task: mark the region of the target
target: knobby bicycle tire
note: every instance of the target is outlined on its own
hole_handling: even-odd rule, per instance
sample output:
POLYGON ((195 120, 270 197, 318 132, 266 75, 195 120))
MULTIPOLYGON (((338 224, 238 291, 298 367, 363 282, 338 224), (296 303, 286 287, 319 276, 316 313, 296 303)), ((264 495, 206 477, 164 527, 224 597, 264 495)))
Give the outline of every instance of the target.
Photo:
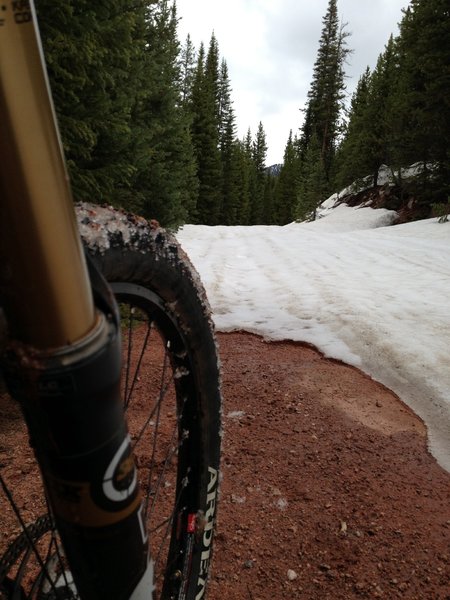
MULTIPOLYGON (((80 230, 87 251, 97 267, 110 284, 121 309, 124 356, 123 394, 129 427, 148 514, 149 541, 156 572, 156 598, 163 600, 199 600, 206 597, 206 585, 212 553, 212 538, 215 522, 219 480, 221 395, 216 345, 207 300, 195 270, 173 236, 152 223, 109 207, 99 207, 83 203, 76 208, 80 230)), ((66 597, 77 598, 71 581, 66 597)), ((52 524, 48 518, 41 527, 43 534, 52 524)), ((22 534, 20 540, 21 552, 28 542, 22 534)), ((15 556, 20 548, 9 550, 9 556, 15 556)))
MULTIPOLYGON (((156 323, 166 355, 170 362, 176 398, 178 423, 178 438, 177 453, 178 469, 174 485, 169 481, 169 489, 175 502, 168 529, 170 537, 161 598, 199 599, 204 597, 206 580, 211 557, 212 532, 214 527, 219 478, 220 422, 220 392, 218 362, 208 303, 198 276, 174 237, 154 224, 108 208, 91 207, 85 204, 78 207, 80 228, 89 252, 96 265, 110 284, 120 306, 126 311, 122 318, 127 321, 126 350, 129 359, 129 337, 138 329, 139 314, 144 313, 144 319, 156 323), (133 308, 139 309, 131 323, 130 313, 133 308)), ((132 395, 142 382, 126 372, 124 388, 125 405, 132 407, 132 395)), ((150 522, 150 544, 154 558, 157 562, 159 552, 152 543, 151 537, 156 525, 150 522)), ((135 332, 145 338, 147 330, 135 332)), ((138 455, 138 464, 143 459, 138 455)), ((165 376, 159 372, 158 378, 165 376)))

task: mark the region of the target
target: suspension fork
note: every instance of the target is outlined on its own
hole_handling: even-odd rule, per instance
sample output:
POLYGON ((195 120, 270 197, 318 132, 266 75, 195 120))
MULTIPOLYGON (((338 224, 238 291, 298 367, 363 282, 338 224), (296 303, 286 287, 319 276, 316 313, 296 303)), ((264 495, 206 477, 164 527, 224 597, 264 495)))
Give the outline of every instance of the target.
POLYGON ((119 392, 121 359, 119 318, 111 295, 98 275, 94 275, 95 299, 92 293, 89 275, 78 234, 69 185, 45 70, 33 2, 8 0, 3 2, 0 14, 0 302, 6 315, 9 343, 2 359, 2 367, 11 393, 20 403, 40 467, 54 516, 79 594, 84 599, 107 599, 151 598, 152 576, 145 530, 140 517, 141 499, 119 392))

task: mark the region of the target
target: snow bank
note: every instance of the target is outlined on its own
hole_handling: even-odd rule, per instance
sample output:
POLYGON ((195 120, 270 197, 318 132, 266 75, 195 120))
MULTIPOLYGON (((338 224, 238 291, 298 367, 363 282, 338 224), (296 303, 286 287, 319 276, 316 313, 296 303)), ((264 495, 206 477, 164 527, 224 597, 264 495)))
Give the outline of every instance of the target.
POLYGON ((274 340, 288 339, 313 343, 327 355, 357 366, 396 392, 427 423, 431 450, 441 465, 450 471, 450 320, 448 316, 448 300, 450 296, 450 223, 438 224, 436 219, 388 227, 396 215, 391 211, 349 207, 341 205, 316 222, 293 224, 282 227, 224 227, 186 226, 178 233, 178 237, 202 277, 213 309, 213 318, 219 330, 227 331, 241 329, 257 333, 274 340))

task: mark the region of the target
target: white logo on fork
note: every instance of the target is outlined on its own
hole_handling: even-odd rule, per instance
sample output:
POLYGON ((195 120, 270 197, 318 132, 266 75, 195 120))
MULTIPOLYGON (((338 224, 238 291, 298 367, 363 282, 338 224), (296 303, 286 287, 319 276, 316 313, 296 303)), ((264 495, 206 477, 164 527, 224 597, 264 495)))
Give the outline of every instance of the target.
POLYGON ((114 484, 114 474, 127 448, 131 442, 130 436, 127 435, 111 461, 103 477, 103 492, 108 499, 114 502, 124 501, 131 496, 135 489, 137 484, 137 477, 136 468, 134 468, 132 481, 128 487, 124 489, 118 489, 114 484))

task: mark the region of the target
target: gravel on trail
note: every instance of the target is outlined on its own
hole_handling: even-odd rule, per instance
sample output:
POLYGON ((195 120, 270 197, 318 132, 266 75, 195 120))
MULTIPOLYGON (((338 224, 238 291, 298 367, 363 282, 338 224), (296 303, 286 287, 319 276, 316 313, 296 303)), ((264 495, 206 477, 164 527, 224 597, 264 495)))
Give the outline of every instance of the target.
POLYGON ((295 343, 267 343, 257 336, 240 333, 218 335, 223 369, 224 408, 223 476, 209 600, 345 600, 367 598, 422 600, 450 600, 450 477, 427 451, 426 430, 423 424, 396 395, 355 368, 325 358, 313 348, 295 343))

